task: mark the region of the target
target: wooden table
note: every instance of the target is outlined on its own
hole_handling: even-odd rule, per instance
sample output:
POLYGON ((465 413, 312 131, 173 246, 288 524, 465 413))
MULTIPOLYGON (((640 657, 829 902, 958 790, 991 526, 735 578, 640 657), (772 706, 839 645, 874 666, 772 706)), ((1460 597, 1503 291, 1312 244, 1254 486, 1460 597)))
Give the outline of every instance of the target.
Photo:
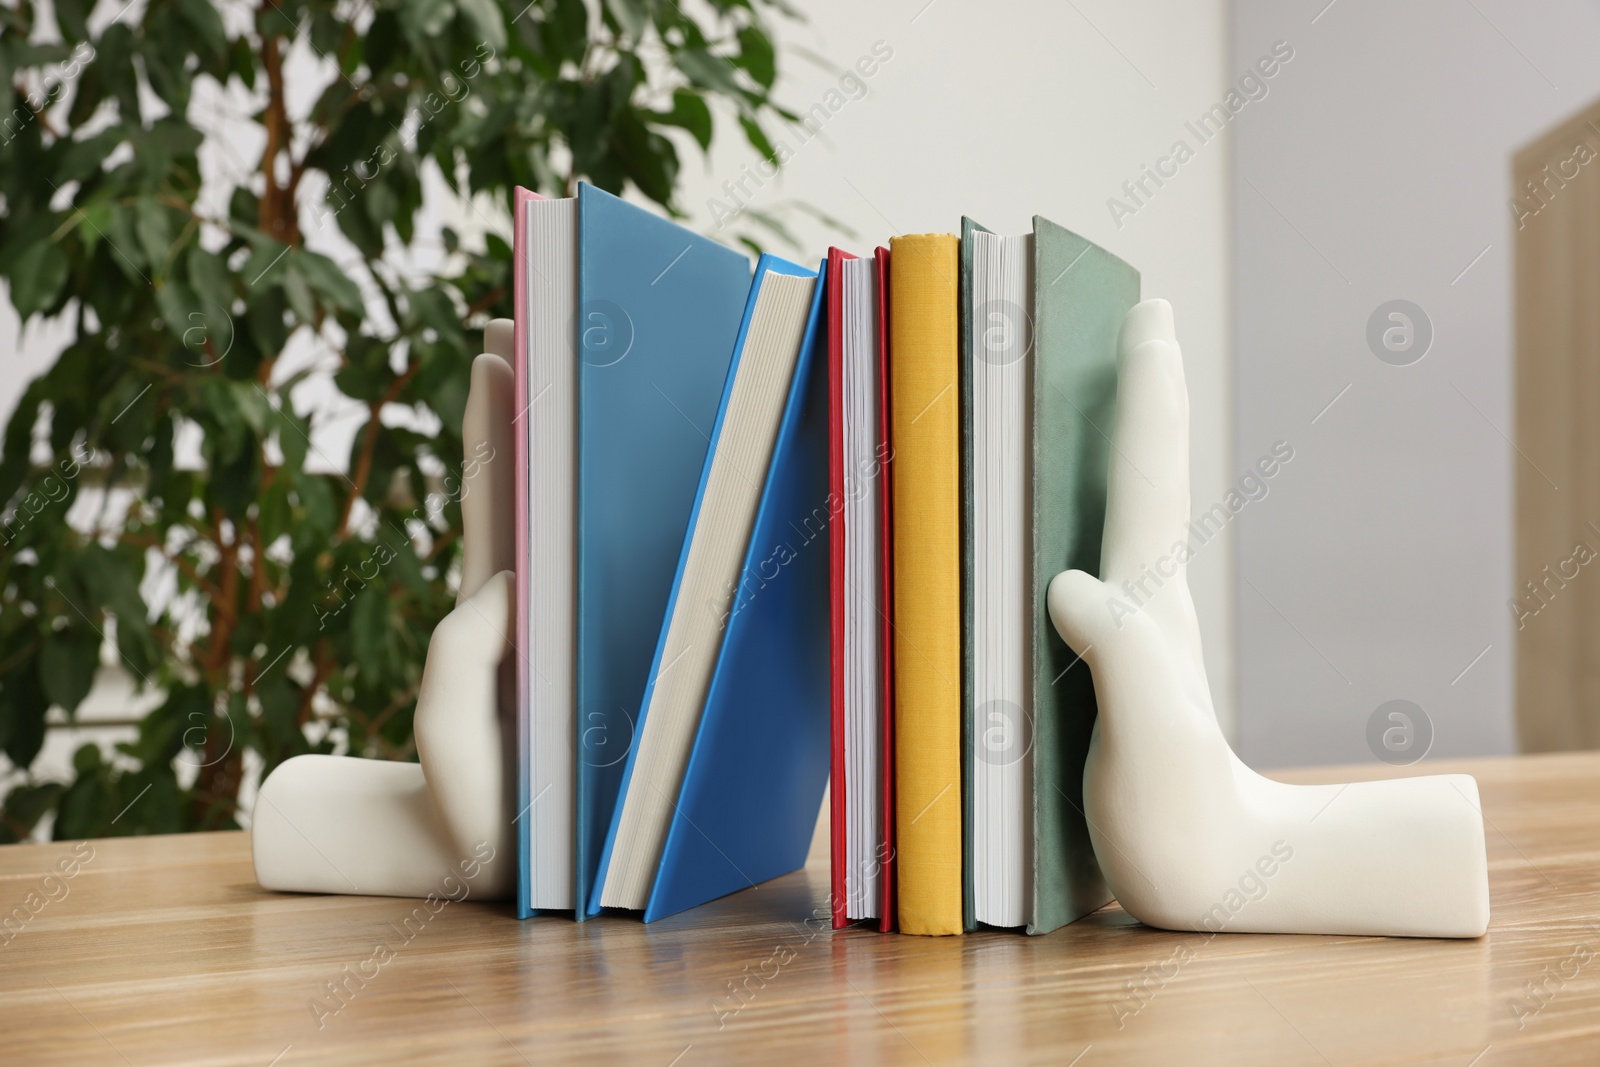
MULTIPOLYGON (((456 902, 405 929, 415 904, 397 899, 284 895, 260 891, 253 879, 247 835, 231 833, 97 841, 73 877, 45 884, 42 876, 74 847, 63 843, 0 848, 0 908, 9 911, 34 891, 55 896, 0 944, 0 1063, 128 1064, 473 1063, 623 1062, 682 1067, 716 1063, 948 1063, 1321 1065, 1325 1064, 1600 1064, 1600 753, 1431 764, 1426 769, 1477 774, 1484 800, 1493 910, 1489 935, 1474 941, 1174 933, 1143 928, 1114 905, 1044 938, 998 933, 936 939, 825 930, 827 865, 819 853, 806 870, 651 926, 619 918, 512 920, 505 905, 456 902), (344 980, 343 1000, 330 996, 327 983, 344 980)), ((1283 775, 1302 782, 1401 773, 1369 766, 1283 775)))

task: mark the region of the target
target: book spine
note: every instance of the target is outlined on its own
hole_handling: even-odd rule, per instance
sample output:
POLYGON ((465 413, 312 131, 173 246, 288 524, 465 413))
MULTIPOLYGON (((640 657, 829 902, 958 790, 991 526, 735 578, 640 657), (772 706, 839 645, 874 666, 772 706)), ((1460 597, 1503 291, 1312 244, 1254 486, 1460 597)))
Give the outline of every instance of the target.
MULTIPOLYGON (((513 425, 515 593, 514 629, 515 665, 515 728, 518 774, 518 811, 526 810, 530 802, 531 758, 531 718, 528 650, 531 642, 528 563, 529 555, 529 484, 528 422, 513 425)), ((510 362, 513 370, 515 411, 526 411, 528 396, 527 338, 529 329, 527 306, 527 262, 532 253, 526 238, 526 206, 532 196, 519 187, 513 197, 513 350, 510 362)), ((517 917, 532 917, 532 866, 530 822, 517 828, 517 917)))
POLYGON ((897 848, 895 808, 894 673, 893 657, 894 633, 892 502, 894 459, 890 403, 890 252, 881 246, 875 252, 878 310, 880 455, 884 457, 880 493, 880 532, 881 542, 880 575, 882 604, 881 659, 882 670, 881 737, 881 762, 882 832, 879 855, 883 867, 880 882, 880 930, 887 933, 897 928, 897 848))
POLYGON ((972 301, 973 233, 984 230, 967 217, 962 222, 958 292, 958 347, 960 398, 960 480, 961 520, 960 553, 961 575, 961 703, 962 859, 963 867, 962 902, 964 931, 976 929, 974 815, 975 811, 972 722, 973 718, 974 606, 975 574, 973 565, 974 507, 973 369, 971 307, 972 301))
POLYGON ((896 237, 891 242, 891 420, 896 452, 893 497, 894 550, 896 787, 899 928, 905 933, 938 935, 962 933, 962 879, 960 542, 958 336, 958 239, 945 234, 896 237))
POLYGON ((846 786, 844 680, 845 666, 845 562, 843 420, 843 373, 842 268, 844 255, 839 249, 830 249, 827 260, 827 293, 828 457, 830 512, 837 502, 837 515, 829 525, 829 555, 830 721, 831 727, 830 772, 831 911, 833 928, 840 929, 847 925, 848 812, 846 786))

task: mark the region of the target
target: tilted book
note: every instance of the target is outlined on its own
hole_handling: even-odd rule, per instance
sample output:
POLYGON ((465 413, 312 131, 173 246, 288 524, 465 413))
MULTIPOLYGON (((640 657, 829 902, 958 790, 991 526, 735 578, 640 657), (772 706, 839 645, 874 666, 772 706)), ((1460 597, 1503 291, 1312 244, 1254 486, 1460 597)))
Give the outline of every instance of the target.
POLYGON ((636 742, 637 719, 714 424, 750 285, 749 258, 588 184, 579 183, 577 219, 578 271, 576 316, 577 398, 575 721, 576 794, 575 899, 579 919, 585 916, 629 753, 636 742))
POLYGON ((658 637, 621 789, 588 907, 643 910, 646 923, 797 869, 804 864, 828 777, 828 563, 827 396, 822 337, 824 285, 817 271, 764 255, 756 268, 718 411, 667 603, 658 618, 658 637))

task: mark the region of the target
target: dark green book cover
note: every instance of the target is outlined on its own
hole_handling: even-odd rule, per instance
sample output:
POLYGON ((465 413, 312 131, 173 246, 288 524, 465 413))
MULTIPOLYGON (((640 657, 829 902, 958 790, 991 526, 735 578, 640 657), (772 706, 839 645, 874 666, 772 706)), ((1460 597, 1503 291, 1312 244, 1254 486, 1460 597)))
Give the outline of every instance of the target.
POLYGON ((1118 338, 1124 316, 1140 298, 1139 272, 1109 252, 1040 216, 1034 216, 1034 471, 1032 532, 1034 879, 1030 934, 1044 934, 1103 906, 1111 899, 1092 849, 1083 807, 1083 771, 1096 710, 1091 672, 1059 637, 1049 619, 1046 596, 1050 581, 1062 570, 1077 569, 1099 575, 1108 470, 1116 404, 1118 338))

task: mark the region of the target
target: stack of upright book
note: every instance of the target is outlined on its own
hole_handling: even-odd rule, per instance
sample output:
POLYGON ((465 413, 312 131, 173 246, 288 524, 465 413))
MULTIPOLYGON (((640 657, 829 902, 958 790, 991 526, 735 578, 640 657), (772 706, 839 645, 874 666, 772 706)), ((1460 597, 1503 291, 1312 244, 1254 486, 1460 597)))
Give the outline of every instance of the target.
POLYGON ((765 255, 757 262, 583 183, 574 198, 549 200, 518 189, 514 214, 517 602, 518 914, 638 912, 649 922, 802 867, 830 773, 833 923, 875 922, 882 930, 951 935, 983 925, 1047 932, 1107 902, 1082 815, 1082 769, 1095 710, 1089 674, 1047 625, 1045 588, 1064 568, 1098 569, 1121 317, 1138 300, 1138 274, 1111 254, 1039 217, 1030 235, 998 236, 967 220, 960 235, 899 236, 867 258, 833 249, 817 270, 765 255))
POLYGON ((898 236, 868 260, 834 249, 827 262, 831 486, 842 505, 832 538, 832 906, 836 928, 864 920, 912 934, 956 934, 984 925, 1045 934, 1109 901, 1091 846, 1082 807, 1082 771, 1096 709, 1089 671, 1051 630, 1045 606, 1048 581, 1064 569, 1098 572, 1115 393, 1117 337, 1124 314, 1139 300, 1139 275, 1115 256, 1039 216, 1031 233, 1001 237, 966 219, 960 234, 898 236))

